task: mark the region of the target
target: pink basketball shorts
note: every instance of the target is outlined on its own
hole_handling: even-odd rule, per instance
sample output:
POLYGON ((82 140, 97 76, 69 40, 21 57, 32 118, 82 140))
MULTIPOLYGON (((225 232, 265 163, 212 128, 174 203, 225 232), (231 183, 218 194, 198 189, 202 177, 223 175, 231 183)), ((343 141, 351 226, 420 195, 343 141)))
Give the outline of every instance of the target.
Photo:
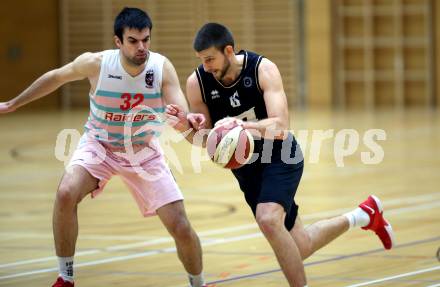
POLYGON ((135 199, 141 212, 145 217, 155 215, 157 209, 165 205, 179 200, 183 200, 183 196, 174 179, 169 168, 164 159, 162 151, 158 143, 151 145, 151 148, 146 147, 131 157, 126 154, 119 153, 109 149, 99 142, 84 135, 81 140, 70 161, 67 168, 77 165, 81 166, 87 170, 91 175, 99 180, 98 188, 91 193, 93 198, 103 191, 103 188, 113 175, 119 175, 127 186, 135 199))

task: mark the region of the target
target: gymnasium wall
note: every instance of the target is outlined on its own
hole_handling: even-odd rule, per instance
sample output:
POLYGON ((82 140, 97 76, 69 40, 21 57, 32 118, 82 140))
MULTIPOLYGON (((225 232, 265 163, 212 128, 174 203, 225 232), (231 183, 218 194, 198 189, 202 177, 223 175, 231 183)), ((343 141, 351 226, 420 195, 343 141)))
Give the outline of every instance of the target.
MULTIPOLYGON (((236 41, 236 50, 245 49, 255 51, 266 56, 277 64, 282 74, 285 88, 290 104, 295 105, 298 100, 296 89, 296 40, 297 29, 295 19, 295 6, 293 1, 244 0, 240 1, 230 0, 190 0, 186 1, 176 0, 133 0, 129 1, 113 0, 77 0, 73 1, 63 0, 61 4, 62 20, 62 50, 63 62, 71 61, 77 55, 86 51, 97 51, 113 47, 112 29, 113 21, 118 12, 125 6, 139 7, 146 10, 149 14, 153 21, 152 42, 151 50, 160 52, 169 58, 176 68, 183 88, 187 79, 199 62, 192 48, 193 37, 197 31, 204 23, 211 21, 223 23, 230 28, 236 41)), ((71 84, 65 90, 63 106, 88 106, 88 82, 71 84)))
MULTIPOLYGON (((55 68, 60 64, 59 51, 58 24, 58 0, 21 0, 19 1, 2 1, 0 8, 0 92, 0 101, 6 101, 16 96, 37 78, 47 71, 55 68)), ((57 92, 49 96, 22 108, 26 110, 33 110, 43 108, 54 108, 59 106, 59 93, 57 92)))
POLYGON ((336 107, 343 109, 363 109, 421 107, 428 108, 434 106, 436 98, 435 90, 436 82, 433 76, 438 68, 435 64, 435 30, 433 24, 437 18, 433 8, 434 0, 332 0, 332 16, 333 46, 333 65, 332 83, 334 87, 333 102, 336 107))
MULTIPOLYGON (((125 6, 134 6, 147 10, 154 21, 152 49, 166 55, 175 65, 183 87, 187 77, 198 63, 191 46, 193 37, 198 28, 207 21, 216 21, 226 24, 233 31, 237 44, 237 49, 244 48, 264 54, 280 67, 290 106, 299 106, 299 45, 298 0, 279 0, 270 2, 263 0, 210 0, 165 0, 23 0, 19 1, 4 1, 0 10, 0 34, 2 38, 0 45, 0 86, 2 90, 0 101, 5 101, 15 96, 43 73, 71 60, 84 51, 97 51, 113 47, 112 26, 115 15, 125 6)), ((440 80, 440 4, 431 0, 304 0, 305 14, 304 31, 306 94, 306 105, 310 107, 376 108, 385 107, 440 106, 440 95, 438 87, 440 80), (364 47, 352 47, 341 49, 336 44, 342 33, 346 36, 354 36, 370 22, 374 29, 369 37, 374 40, 375 33, 381 37, 401 32, 401 38, 414 39, 426 29, 421 2, 431 6, 432 36, 430 45, 425 47, 400 48, 380 47, 369 50, 364 47), (389 59, 395 57, 404 59, 413 70, 404 77, 389 59), (372 22, 361 11, 368 3, 367 11, 373 11, 372 22), (368 81, 368 74, 373 70, 377 79, 384 75, 378 82, 368 81), (394 7, 404 8, 401 18, 396 18, 394 7), (340 75, 347 72, 346 67, 350 68, 350 77, 341 80, 340 75), (338 25, 342 20, 350 28, 342 31, 338 25), (432 51, 431 62, 424 57, 432 51), (396 27, 393 19, 403 19, 396 27), (341 58, 346 62, 341 66, 341 58)), ((88 85, 87 81, 67 85, 64 89, 30 105, 27 109, 84 107, 88 105, 88 85)))
POLYGON ((434 77, 436 85, 435 86, 436 102, 436 106, 440 108, 440 4, 438 1, 434 1, 434 19, 435 51, 435 72, 434 77))
POLYGON ((331 107, 332 103, 332 37, 331 14, 331 1, 311 0, 307 0, 305 8, 306 22, 305 24, 307 57, 306 65, 308 93, 307 96, 307 104, 311 107, 331 107))

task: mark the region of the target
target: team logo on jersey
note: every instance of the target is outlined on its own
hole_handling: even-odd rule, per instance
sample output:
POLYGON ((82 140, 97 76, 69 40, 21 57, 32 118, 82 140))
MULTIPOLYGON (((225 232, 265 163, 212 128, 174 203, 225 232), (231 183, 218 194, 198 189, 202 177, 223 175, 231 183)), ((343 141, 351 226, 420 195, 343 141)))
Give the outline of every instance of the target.
POLYGON ((154 71, 150 69, 150 70, 147 71, 145 75, 145 79, 146 87, 149 88, 153 88, 154 78, 154 71))
POLYGON ((237 91, 231 96, 230 97, 230 103, 232 107, 236 108, 241 106, 241 102, 240 101, 238 92, 237 91))
POLYGON ((244 77, 243 82, 245 87, 248 88, 252 86, 253 82, 251 77, 244 77))
POLYGON ((211 93, 211 98, 214 99, 220 98, 219 92, 216 90, 212 90, 211 93))

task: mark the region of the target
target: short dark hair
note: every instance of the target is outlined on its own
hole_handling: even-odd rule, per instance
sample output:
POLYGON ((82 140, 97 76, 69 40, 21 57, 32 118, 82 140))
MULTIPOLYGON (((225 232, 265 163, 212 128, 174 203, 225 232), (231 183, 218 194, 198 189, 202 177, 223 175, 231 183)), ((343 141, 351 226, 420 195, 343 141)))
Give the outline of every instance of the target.
POLYGON ((144 11, 140 9, 136 8, 125 7, 116 17, 114 23, 114 34, 123 42, 123 33, 125 28, 141 30, 145 28, 152 30, 152 22, 148 14, 144 11))
POLYGON ((193 45, 194 50, 198 52, 214 47, 221 51, 223 51, 226 46, 230 45, 234 48, 234 40, 232 34, 229 29, 222 25, 217 23, 206 23, 198 32, 194 40, 193 45))

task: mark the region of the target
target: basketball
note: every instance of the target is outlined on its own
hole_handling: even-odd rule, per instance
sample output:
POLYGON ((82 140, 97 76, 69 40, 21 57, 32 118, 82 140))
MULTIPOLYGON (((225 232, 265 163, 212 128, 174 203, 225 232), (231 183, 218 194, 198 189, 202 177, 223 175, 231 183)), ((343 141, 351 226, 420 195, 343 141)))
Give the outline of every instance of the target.
POLYGON ((252 156, 254 148, 254 141, 250 132, 235 122, 230 122, 228 123, 215 126, 210 132, 207 139, 207 151, 212 161, 221 166, 228 169, 236 169, 247 163, 252 156))

